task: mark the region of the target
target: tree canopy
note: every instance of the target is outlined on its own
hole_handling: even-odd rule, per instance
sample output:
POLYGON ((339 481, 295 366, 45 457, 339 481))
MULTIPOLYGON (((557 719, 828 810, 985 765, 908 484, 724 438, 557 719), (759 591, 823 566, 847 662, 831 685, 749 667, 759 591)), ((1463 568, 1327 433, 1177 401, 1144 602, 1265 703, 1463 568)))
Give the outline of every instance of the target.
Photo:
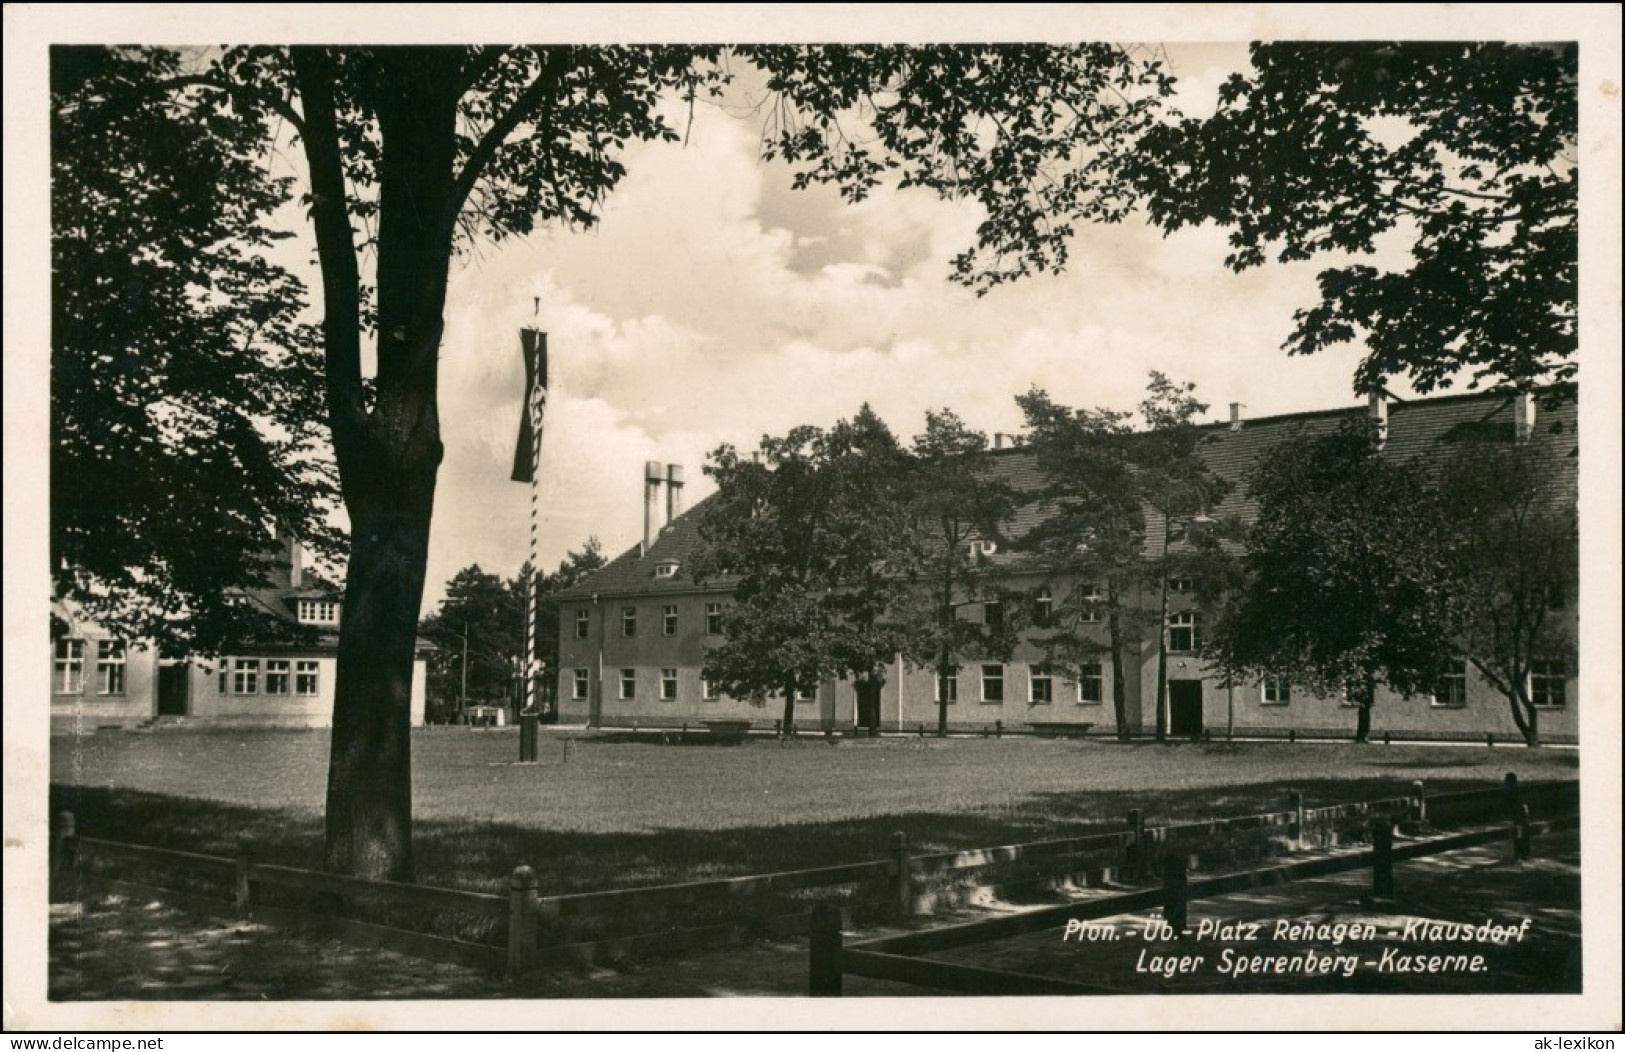
POLYGON ((1250 68, 1227 79, 1212 117, 1168 122, 1149 132, 1122 170, 1142 194, 1152 220, 1169 231, 1213 220, 1229 229, 1233 270, 1332 255, 1339 263, 1319 274, 1320 303, 1298 310, 1285 349, 1299 355, 1358 340, 1366 352, 1355 379, 1358 391, 1378 390, 1387 377, 1405 375, 1423 393, 1448 384, 1462 370, 1472 381, 1527 386, 1576 374, 1578 270, 1577 46, 1500 43, 1277 42, 1252 45, 1250 68), (1408 260, 1391 268, 1341 258, 1367 256, 1384 246, 1404 245, 1408 260))
POLYGON ((1443 507, 1423 467, 1381 455, 1375 427, 1361 419, 1328 434, 1286 441, 1267 454, 1248 480, 1259 515, 1247 539, 1246 577, 1217 636, 1215 655, 1233 676, 1264 674, 1306 684, 1328 697, 1344 693, 1357 708, 1356 740, 1367 740, 1378 682, 1406 695, 1431 691, 1456 653, 1451 575, 1453 555, 1443 507))
POLYGON ((183 104, 163 88, 182 66, 177 53, 59 46, 52 53, 52 218, 51 551, 56 590, 81 612, 127 638, 155 641, 171 652, 212 651, 245 637, 267 638, 289 630, 284 621, 231 598, 270 582, 273 525, 294 533, 328 563, 342 555, 342 539, 325 519, 338 500, 321 406, 320 352, 315 330, 300 319, 307 298, 299 280, 263 255, 284 234, 276 230, 272 213, 289 196, 288 182, 266 178, 263 157, 267 131, 260 122, 209 97, 183 104))

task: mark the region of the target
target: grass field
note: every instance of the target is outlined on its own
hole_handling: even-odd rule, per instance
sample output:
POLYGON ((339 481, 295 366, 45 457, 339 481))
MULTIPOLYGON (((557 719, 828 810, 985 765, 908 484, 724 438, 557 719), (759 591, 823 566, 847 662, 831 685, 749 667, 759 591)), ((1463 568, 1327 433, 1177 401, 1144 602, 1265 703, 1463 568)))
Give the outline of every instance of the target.
MULTIPOLYGON (((890 739, 780 744, 763 738, 737 747, 674 747, 614 734, 578 733, 568 763, 562 734, 543 734, 541 763, 519 766, 517 733, 450 728, 419 731, 413 739, 417 871, 424 882, 501 891, 514 865, 533 865, 547 894, 806 867, 880 857, 891 832, 905 831, 917 852, 997 845, 1120 825, 1129 808, 1141 807, 1148 823, 1282 809, 1291 790, 1301 790, 1309 806, 1394 795, 1420 777, 1435 791, 1499 784, 1509 770, 1525 782, 1577 778, 1576 751, 1472 747, 1328 744, 1127 744, 1029 739, 890 739)), ((248 842, 257 856, 295 865, 319 866, 328 737, 312 732, 109 734, 52 740, 52 810, 74 810, 82 833, 222 853, 248 842)))

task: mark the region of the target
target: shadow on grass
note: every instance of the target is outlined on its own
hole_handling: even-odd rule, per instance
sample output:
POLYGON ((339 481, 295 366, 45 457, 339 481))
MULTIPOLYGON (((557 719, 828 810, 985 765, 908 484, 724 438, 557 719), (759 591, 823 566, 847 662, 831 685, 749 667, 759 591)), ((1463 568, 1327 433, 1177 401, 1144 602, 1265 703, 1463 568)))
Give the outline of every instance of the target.
MULTIPOLYGON (((526 864, 538 871, 544 896, 811 868, 885 858, 892 833, 906 833, 913 854, 973 849, 1125 829, 1130 809, 1140 808, 1147 826, 1283 810, 1294 790, 1312 807, 1395 796, 1396 782, 1375 775, 1367 779, 1332 778, 1154 790, 1033 792, 1012 803, 959 813, 911 811, 831 821, 709 829, 681 827, 678 815, 668 828, 631 832, 580 832, 497 821, 417 821, 414 840, 416 868, 421 883, 505 894, 512 869, 526 864)), ((52 785, 51 812, 73 811, 81 835, 230 856, 245 848, 256 858, 314 870, 322 867, 322 821, 307 811, 238 805, 134 790, 52 785)), ((1495 772, 1483 777, 1430 779, 1430 793, 1499 785, 1495 772)))

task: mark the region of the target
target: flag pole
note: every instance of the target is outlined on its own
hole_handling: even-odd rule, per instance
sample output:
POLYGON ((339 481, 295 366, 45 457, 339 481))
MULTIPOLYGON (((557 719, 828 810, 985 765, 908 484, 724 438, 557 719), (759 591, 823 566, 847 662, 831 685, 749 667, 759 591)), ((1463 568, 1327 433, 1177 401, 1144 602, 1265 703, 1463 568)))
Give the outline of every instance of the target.
POLYGON ((535 714, 541 707, 541 680, 543 672, 538 654, 537 632, 539 609, 540 550, 539 546, 540 492, 539 463, 547 387, 546 334, 535 328, 521 329, 521 341, 532 382, 527 391, 527 416, 530 434, 529 463, 530 505, 528 563, 529 571, 526 582, 525 633, 524 655, 525 663, 524 710, 535 714))

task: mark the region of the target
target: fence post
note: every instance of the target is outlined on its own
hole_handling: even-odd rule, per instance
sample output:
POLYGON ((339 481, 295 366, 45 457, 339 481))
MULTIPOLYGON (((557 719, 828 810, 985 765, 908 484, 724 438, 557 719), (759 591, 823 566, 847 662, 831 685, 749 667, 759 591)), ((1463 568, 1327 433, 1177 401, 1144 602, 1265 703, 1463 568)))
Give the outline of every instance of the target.
POLYGON ((79 900, 77 864, 76 818, 73 812, 64 810, 58 814, 51 840, 50 878, 48 882, 52 890, 51 898, 55 902, 61 895, 72 901, 79 900))
POLYGON ((1129 811, 1128 821, 1132 838, 1129 849, 1128 874, 1133 881, 1138 882, 1144 879, 1146 869, 1145 832, 1143 814, 1140 808, 1134 808, 1129 811))
POLYGON ((1188 856, 1182 851, 1170 851, 1164 856, 1163 879, 1164 901, 1164 919, 1177 935, 1182 935, 1188 919, 1188 856))
POLYGON ((1425 784, 1423 780, 1418 779, 1412 782, 1412 820, 1417 830, 1425 830, 1428 824, 1426 803, 1425 784))
POLYGON ((254 899, 251 871, 252 859, 248 846, 245 842, 240 844, 234 859, 235 891, 235 912, 238 917, 247 917, 251 911, 254 899))
POLYGON ((1517 817, 1522 802, 1517 775, 1513 772, 1508 772, 1504 779, 1504 803, 1508 819, 1511 820, 1517 817))
POLYGON ((539 882, 536 872, 530 867, 522 865, 515 868, 510 878, 510 902, 507 965, 509 975, 518 975, 530 968, 536 956, 536 910, 539 882))
POLYGON ((1292 833, 1297 849, 1302 851, 1307 845, 1307 839, 1305 825, 1304 799, 1301 791, 1295 790, 1290 793, 1290 806, 1294 816, 1292 833))
POLYGON ((1385 813, 1373 816, 1371 832, 1373 847, 1373 897, 1390 898, 1394 895, 1393 867, 1393 825, 1385 813))
POLYGON ((913 915, 913 884, 907 832, 898 831, 891 834, 889 848, 891 867, 893 871, 891 882, 892 899, 898 916, 906 918, 913 915))
POLYGON ((842 976, 840 961, 843 939, 840 907, 831 902, 819 902, 812 909, 809 933, 809 995, 813 997, 838 997, 842 995, 842 976))
POLYGON ((1517 860, 1529 860, 1532 856, 1532 837, 1530 811, 1527 805, 1519 805, 1512 824, 1514 856, 1517 860))

